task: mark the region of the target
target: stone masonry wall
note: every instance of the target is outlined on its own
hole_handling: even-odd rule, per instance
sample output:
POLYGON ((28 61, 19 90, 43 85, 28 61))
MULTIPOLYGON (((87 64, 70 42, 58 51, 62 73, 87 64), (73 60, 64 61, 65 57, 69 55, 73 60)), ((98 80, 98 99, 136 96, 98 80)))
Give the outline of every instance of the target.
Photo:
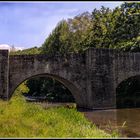
POLYGON ((8 56, 8 51, 4 50, 0 50, 0 98, 5 99, 10 98, 17 86, 23 82, 23 81, 39 75, 46 76, 53 78, 59 81, 65 85, 71 92, 76 100, 79 107, 94 109, 101 109, 116 108, 116 88, 122 81, 134 76, 140 75, 140 53, 126 53, 111 49, 101 49, 90 48, 83 53, 77 54, 69 54, 65 57, 58 55, 54 56, 40 55, 24 55, 8 56))
POLYGON ((83 54, 70 54, 65 57, 64 57, 60 55, 53 56, 43 55, 24 55, 10 56, 9 61, 9 65, 10 69, 9 74, 10 81, 9 82, 9 93, 10 97, 11 97, 16 87, 22 82, 35 76, 42 76, 40 75, 51 77, 57 80, 62 83, 70 90, 77 102, 78 106, 86 106, 87 102, 86 97, 86 68, 85 57, 85 53, 83 54))
POLYGON ((88 74, 87 81, 87 92, 89 104, 89 107, 95 109, 99 109, 116 108, 116 89, 119 84, 123 81, 131 77, 140 75, 140 53, 120 52, 116 50, 112 49, 105 49, 101 48, 97 49, 93 48, 91 48, 87 50, 87 58, 86 62, 87 66, 87 76, 88 74))
POLYGON ((8 88, 9 80, 9 69, 8 60, 9 62, 8 55, 8 51, 6 50, 0 50, 0 98, 5 99, 9 98, 8 97, 8 92, 9 86, 8 88))
POLYGON ((87 91, 89 106, 89 108, 96 109, 100 109, 115 108, 116 104, 115 91, 114 86, 115 74, 114 76, 115 71, 114 66, 114 50, 110 49, 98 49, 90 48, 87 52, 87 74, 88 78, 87 79, 87 91))

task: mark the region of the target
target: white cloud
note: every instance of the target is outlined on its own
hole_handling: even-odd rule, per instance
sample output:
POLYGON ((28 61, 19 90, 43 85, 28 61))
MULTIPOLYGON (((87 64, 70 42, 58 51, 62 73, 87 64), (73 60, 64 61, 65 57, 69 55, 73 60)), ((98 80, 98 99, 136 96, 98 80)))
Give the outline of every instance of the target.
POLYGON ((14 51, 21 50, 25 49, 24 48, 12 46, 7 44, 0 44, 0 50, 4 50, 13 51, 14 48, 14 51))

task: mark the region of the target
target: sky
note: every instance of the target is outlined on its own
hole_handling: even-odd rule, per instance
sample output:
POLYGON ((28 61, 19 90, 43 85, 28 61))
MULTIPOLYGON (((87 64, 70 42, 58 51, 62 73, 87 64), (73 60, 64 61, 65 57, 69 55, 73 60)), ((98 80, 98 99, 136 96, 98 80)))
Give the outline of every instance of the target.
POLYGON ((92 1, 77 1, 71 2, 73 1, 55 1, 51 2, 47 1, 30 2, 25 1, 13 2, 4 2, 0 1, 0 44, 4 44, 13 45, 16 47, 20 47, 26 49, 26 48, 30 48, 35 46, 39 47, 43 44, 45 40, 55 27, 56 27, 57 23, 63 19, 73 18, 75 16, 86 11, 91 12, 96 8, 99 9, 103 6, 108 7, 112 9, 116 7, 121 5, 124 1, 115 2, 117 1, 96 1, 98 2, 92 1))

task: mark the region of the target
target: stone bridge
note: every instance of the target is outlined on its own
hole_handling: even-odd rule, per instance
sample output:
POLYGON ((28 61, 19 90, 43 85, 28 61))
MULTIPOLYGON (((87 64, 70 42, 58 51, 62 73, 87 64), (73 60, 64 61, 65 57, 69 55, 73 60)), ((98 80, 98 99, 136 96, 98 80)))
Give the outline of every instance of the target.
POLYGON ((116 88, 122 81, 134 76, 140 75, 140 53, 126 53, 111 49, 101 49, 90 48, 83 53, 75 54, 70 54, 65 57, 58 55, 53 56, 41 55, 9 55, 7 50, 0 50, 0 98, 6 100, 10 99, 15 89, 24 81, 33 77, 38 76, 43 76, 51 77, 61 82, 65 86, 69 89, 74 97, 78 107, 93 109, 103 109, 116 108, 116 88))

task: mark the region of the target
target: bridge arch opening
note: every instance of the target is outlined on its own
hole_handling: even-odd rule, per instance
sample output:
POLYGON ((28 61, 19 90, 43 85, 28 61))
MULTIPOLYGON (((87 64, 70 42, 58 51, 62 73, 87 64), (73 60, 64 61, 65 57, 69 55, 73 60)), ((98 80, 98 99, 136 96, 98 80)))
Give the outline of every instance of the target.
MULTIPOLYGON (((32 83, 28 81, 37 82, 39 82, 39 79, 40 81, 42 77, 42 81, 48 82, 47 81, 47 80, 51 80, 51 83, 50 82, 51 87, 49 88, 52 88, 47 90, 50 91, 54 93, 52 93, 55 97, 55 95, 54 91, 52 91, 52 89, 55 89, 55 91, 57 91, 55 86, 55 85, 52 84, 55 80, 56 85, 60 87, 57 87, 58 90, 59 88, 63 93, 62 94, 58 91, 59 93, 55 93, 58 95, 61 94, 62 96, 66 96, 65 97, 61 97, 61 96, 58 97, 53 100, 52 101, 50 97, 48 101, 57 102, 71 102, 75 103, 78 108, 78 104, 79 105, 81 100, 79 96, 80 91, 79 90, 74 84, 67 80, 61 77, 55 75, 49 74, 40 74, 36 75, 26 78, 25 79, 20 81, 13 89, 10 95, 9 94, 9 98, 11 98, 15 91, 21 84, 26 82, 26 84, 28 83, 29 85, 28 86, 32 83), (64 92, 67 92, 66 95, 64 92), (62 91, 62 87, 64 90, 62 91)), ((47 91, 46 92, 46 98, 47 100, 47 95, 48 97, 50 96, 50 92, 49 94, 47 94, 47 91)), ((31 89, 34 91, 38 88, 42 88, 38 86, 34 88, 37 88, 35 89, 31 89)), ((43 88, 43 86, 45 86, 43 82, 40 84, 43 88)), ((31 96, 33 94, 36 95, 39 93, 30 93, 31 96)), ((29 95, 28 93, 26 94, 27 93, 23 94, 27 97, 29 95)), ((39 94, 41 95, 41 90, 39 94)), ((33 99, 32 97, 31 101, 33 99)), ((36 98, 38 101, 37 97, 36 98)))
POLYGON ((116 91, 116 107, 119 108, 136 108, 140 107, 140 75, 136 75, 138 76, 133 76, 128 78, 124 80, 117 86, 116 91))

